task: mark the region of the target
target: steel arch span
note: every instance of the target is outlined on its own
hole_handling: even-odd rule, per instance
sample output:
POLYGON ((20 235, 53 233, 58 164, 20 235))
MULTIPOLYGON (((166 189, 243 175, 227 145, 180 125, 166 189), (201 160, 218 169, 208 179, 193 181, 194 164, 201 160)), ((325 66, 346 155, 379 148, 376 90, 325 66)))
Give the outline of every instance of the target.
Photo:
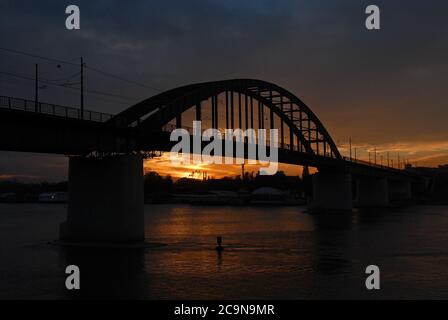
POLYGON ((225 101, 225 108, 220 108, 225 115, 225 128, 265 128, 265 112, 269 114, 269 128, 274 128, 274 115, 280 120, 281 138, 281 145, 284 149, 284 126, 288 127, 290 134, 290 149, 294 149, 293 137, 296 137, 298 151, 338 159, 342 158, 333 140, 319 119, 303 101, 289 91, 269 82, 252 79, 234 79, 193 84, 172 89, 154 96, 134 105, 110 119, 108 122, 120 127, 132 127, 137 130, 152 131, 161 131, 164 126, 175 118, 177 127, 181 127, 181 114, 191 108, 196 108, 196 120, 201 120, 203 102, 211 99, 212 127, 218 128, 218 96, 222 96, 225 101), (257 115, 258 123, 254 125, 254 111, 257 115), (244 104, 244 123, 242 117, 242 100, 244 104))

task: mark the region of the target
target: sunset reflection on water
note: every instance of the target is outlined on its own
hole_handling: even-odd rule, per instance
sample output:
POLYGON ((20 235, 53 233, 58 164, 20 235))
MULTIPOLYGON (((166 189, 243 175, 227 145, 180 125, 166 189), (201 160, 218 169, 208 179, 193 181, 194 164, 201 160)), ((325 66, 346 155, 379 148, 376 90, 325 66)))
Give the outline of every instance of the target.
POLYGON ((425 206, 396 209, 355 210, 352 215, 311 215, 305 211, 305 207, 265 207, 165 205, 145 205, 145 233, 149 243, 164 245, 145 249, 134 250, 95 248, 61 248, 48 245, 48 241, 56 239, 59 222, 65 220, 66 208, 62 205, 4 205, 0 205, 0 271, 4 276, 0 281, 0 298, 45 298, 88 299, 92 298, 145 299, 325 299, 448 298, 448 282, 445 277, 448 258, 445 248, 448 241, 448 208, 444 206, 425 206), (82 273, 82 290, 75 292, 64 291, 65 267, 69 264, 79 265, 82 273), (381 290, 373 293, 365 289, 365 267, 371 264, 377 264, 381 270, 381 290), (218 253, 215 249, 217 236, 223 236, 224 251, 218 253))

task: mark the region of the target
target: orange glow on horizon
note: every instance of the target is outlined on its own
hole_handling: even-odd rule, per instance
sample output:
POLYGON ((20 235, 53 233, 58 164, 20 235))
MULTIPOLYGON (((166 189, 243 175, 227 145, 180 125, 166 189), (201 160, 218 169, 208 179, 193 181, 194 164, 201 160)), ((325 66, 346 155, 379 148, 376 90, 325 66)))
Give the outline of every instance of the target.
MULTIPOLYGON (((377 163, 381 162, 381 156, 384 164, 386 163, 387 153, 389 153, 389 158, 395 165, 399 157, 401 161, 405 160, 414 166, 436 167, 448 163, 448 141, 415 141, 411 142, 397 142, 377 145, 365 143, 366 144, 358 144, 352 143, 352 157, 355 157, 355 149, 356 147, 357 158, 366 161, 369 159, 369 153, 373 162, 375 150, 377 155, 377 163)), ((349 147, 348 143, 338 145, 340 153, 345 156, 349 156, 349 147)))
MULTIPOLYGON (((389 158, 395 167, 399 156, 401 161, 405 160, 414 166, 419 166, 436 167, 440 165, 448 163, 448 141, 417 141, 415 142, 399 142, 379 145, 367 144, 352 144, 352 157, 355 157, 355 147, 357 159, 368 161, 370 152, 371 160, 373 163, 375 149, 376 147, 377 161, 378 165, 381 161, 386 165, 387 157, 387 152, 389 152, 389 158)), ((187 177, 201 179, 205 176, 215 178, 232 177, 239 176, 243 173, 241 165, 235 164, 230 165, 226 164, 207 164, 203 163, 197 164, 179 164, 175 164, 170 161, 169 153, 163 153, 162 156, 144 160, 144 172, 154 171, 163 176, 169 175, 176 179, 187 177)), ((295 176, 302 174, 302 167, 297 165, 283 164, 278 164, 278 171, 283 171, 286 175, 295 176)), ((261 167, 266 165, 254 165, 245 163, 244 171, 255 175, 261 167)), ((343 156, 349 156, 349 148, 348 144, 341 144, 337 147, 343 156)), ((310 172, 316 171, 310 168, 310 172)))
MULTIPOLYGON (((175 179, 184 178, 191 178, 202 179, 204 176, 212 178, 217 178, 241 176, 242 172, 242 166, 239 164, 208 164, 204 163, 196 164, 175 164, 171 162, 169 153, 163 153, 162 156, 145 160, 144 165, 144 173, 152 171, 158 172, 161 176, 167 176, 169 175, 175 179)), ((286 175, 295 176, 302 174, 302 167, 288 164, 278 164, 278 171, 283 171, 286 175)), ((245 164, 244 166, 244 171, 250 174, 256 175, 259 169, 267 165, 255 164, 245 164)))

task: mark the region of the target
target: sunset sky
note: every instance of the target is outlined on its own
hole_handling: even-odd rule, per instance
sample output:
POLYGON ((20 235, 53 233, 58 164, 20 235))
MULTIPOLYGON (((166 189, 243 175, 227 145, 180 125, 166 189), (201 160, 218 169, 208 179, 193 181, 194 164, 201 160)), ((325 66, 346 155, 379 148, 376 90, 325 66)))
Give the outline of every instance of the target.
MULTIPOLYGON (((1 47, 77 63, 82 55, 88 66, 131 80, 127 82, 90 70, 86 70, 86 108, 115 114, 140 101, 164 90, 191 83, 233 78, 255 78, 278 84, 301 98, 319 117, 344 155, 348 154, 349 136, 359 158, 368 159, 368 153, 376 149, 378 159, 389 151, 391 159, 400 157, 420 166, 435 166, 448 162, 448 110, 445 96, 448 76, 448 25, 446 21, 448 2, 440 0, 418 1, 373 1, 381 10, 381 31, 367 31, 364 25, 366 7, 371 1, 236 0, 218 1, 211 0, 117 1, 75 1, 81 11, 81 29, 74 31, 65 30, 65 6, 75 3, 67 1, 17 1, 3 0, 0 4, 1 47)), ((0 50, 0 95, 33 99, 34 83, 9 74, 33 77, 34 63, 39 63, 41 77, 63 84, 65 79, 76 82, 78 68, 67 65, 57 68, 57 63, 0 50)), ((0 179, 25 179, 57 181, 67 179, 67 158, 62 156, 0 152, 0 179)), ((187 176, 194 170, 202 170, 215 177, 239 174, 242 167, 173 167, 165 157, 146 162, 145 168, 178 177, 187 176)), ((79 105, 78 91, 67 88, 48 86, 40 90, 40 100, 75 107, 79 105)), ((289 174, 298 174, 300 169, 293 166, 281 166, 289 174)))

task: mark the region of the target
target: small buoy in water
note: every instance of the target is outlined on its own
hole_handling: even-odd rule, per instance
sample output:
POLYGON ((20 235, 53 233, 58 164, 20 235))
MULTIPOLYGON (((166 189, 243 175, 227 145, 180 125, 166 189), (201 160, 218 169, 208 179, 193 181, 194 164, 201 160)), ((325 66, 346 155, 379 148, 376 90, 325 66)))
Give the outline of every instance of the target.
POLYGON ((221 251, 225 249, 222 246, 222 238, 223 237, 219 236, 217 238, 217 245, 216 249, 217 251, 221 251))

